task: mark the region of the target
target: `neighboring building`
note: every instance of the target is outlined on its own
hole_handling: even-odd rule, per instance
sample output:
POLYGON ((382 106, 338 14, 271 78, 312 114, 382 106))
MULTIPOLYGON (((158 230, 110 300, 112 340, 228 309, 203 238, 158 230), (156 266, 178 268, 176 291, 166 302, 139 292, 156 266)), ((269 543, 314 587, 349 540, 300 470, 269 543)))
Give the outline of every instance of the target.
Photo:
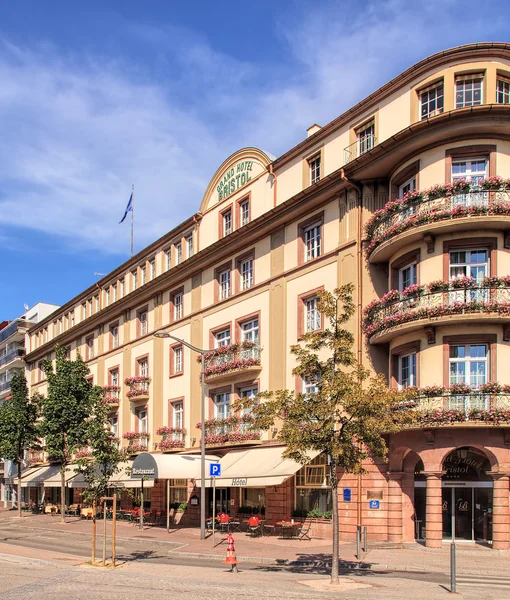
MULTIPOLYGON (((352 489, 351 502, 340 501, 341 537, 353 537, 358 524, 367 525, 370 539, 401 541, 425 538, 427 546, 439 546, 442 539, 492 540, 493 548, 510 548, 509 501, 510 449, 508 401, 510 376, 505 369, 509 359, 510 235, 510 46, 490 43, 465 46, 442 52, 418 63, 323 128, 314 124, 305 140, 276 160, 258 149, 246 148, 229 157, 213 176, 197 213, 30 330, 31 387, 44 393, 46 384, 40 364, 58 342, 69 347, 72 358, 79 351, 89 364, 94 383, 109 387, 111 426, 131 452, 198 452, 200 436, 200 366, 195 355, 178 342, 153 337, 159 328, 198 347, 211 350, 206 363, 207 407, 207 453, 223 456, 224 476, 217 482, 218 508, 232 512, 264 509, 268 519, 332 507, 325 460, 319 455, 306 467, 278 464, 282 448, 275 445, 276 430, 258 435, 245 431, 242 414, 232 420, 231 403, 236 397, 270 389, 312 390, 308 382, 294 379, 289 348, 302 333, 324 326, 315 301, 318 291, 353 281, 356 287, 355 333, 357 357, 369 368, 386 374, 393 387, 420 387, 416 407, 422 414, 422 425, 389 437, 389 460, 367 463, 368 474, 360 480, 344 474, 340 486, 352 489)), ((198 480, 170 480, 171 502, 177 503, 199 494, 198 480)), ((159 479, 152 490, 151 507, 164 509, 165 483, 159 479)))
MULTIPOLYGON (((24 370, 25 366, 24 358, 26 350, 26 338, 28 329, 36 323, 45 318, 58 308, 58 306, 44 303, 38 303, 12 322, 4 321, 0 324, 0 405, 10 396, 10 381, 16 372, 24 370)), ((12 501, 12 486, 5 480, 10 481, 12 462, 0 460, 0 502, 7 503, 12 501)))

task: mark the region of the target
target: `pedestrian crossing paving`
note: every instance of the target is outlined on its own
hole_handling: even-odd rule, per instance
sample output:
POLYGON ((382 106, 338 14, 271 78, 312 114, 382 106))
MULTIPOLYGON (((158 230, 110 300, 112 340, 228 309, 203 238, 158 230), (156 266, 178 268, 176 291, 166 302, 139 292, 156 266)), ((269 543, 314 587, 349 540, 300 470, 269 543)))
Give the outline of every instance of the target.
POLYGON ((456 580, 457 586, 486 587, 504 589, 510 589, 510 576, 488 575, 458 574, 456 580))

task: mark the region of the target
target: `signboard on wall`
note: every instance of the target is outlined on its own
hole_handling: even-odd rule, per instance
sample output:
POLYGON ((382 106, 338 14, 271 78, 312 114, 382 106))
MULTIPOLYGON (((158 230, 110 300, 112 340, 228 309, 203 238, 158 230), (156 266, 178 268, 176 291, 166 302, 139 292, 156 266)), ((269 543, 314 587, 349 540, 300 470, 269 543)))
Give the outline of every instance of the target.
POLYGON ((370 500, 372 499, 377 500, 382 500, 383 498, 383 491, 381 490, 367 490, 367 499, 370 500))
POLYGON ((224 200, 251 182, 253 178, 260 174, 264 168, 261 164, 253 160, 241 160, 230 167, 221 175, 216 185, 215 193, 216 195, 216 201, 224 200))

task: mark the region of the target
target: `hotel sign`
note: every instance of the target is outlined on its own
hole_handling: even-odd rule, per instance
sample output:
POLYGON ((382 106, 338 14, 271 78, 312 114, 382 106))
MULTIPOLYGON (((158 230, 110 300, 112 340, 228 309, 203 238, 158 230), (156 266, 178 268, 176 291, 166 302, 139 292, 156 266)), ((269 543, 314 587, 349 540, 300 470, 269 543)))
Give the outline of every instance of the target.
POLYGON ((217 201, 224 200, 251 182, 253 178, 260 174, 264 168, 261 164, 253 160, 243 160, 236 163, 232 166, 222 173, 216 185, 217 201))
POLYGON ((246 486, 248 481, 247 478, 233 478, 232 480, 231 487, 241 487, 246 486))

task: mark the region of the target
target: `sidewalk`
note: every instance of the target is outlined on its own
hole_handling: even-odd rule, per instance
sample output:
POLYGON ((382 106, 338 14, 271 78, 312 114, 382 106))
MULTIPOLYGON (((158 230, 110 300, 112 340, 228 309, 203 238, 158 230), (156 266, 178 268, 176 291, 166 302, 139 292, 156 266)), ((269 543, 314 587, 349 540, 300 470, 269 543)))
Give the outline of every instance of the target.
MULTIPOLYGON (((428 549, 419 544, 376 544, 359 562, 355 556, 355 545, 349 542, 340 542, 340 556, 343 567, 352 569, 365 568, 381 570, 449 573, 449 544, 445 544, 442 549, 428 549)), ((293 539, 282 539, 275 536, 259 538, 252 538, 243 533, 235 533, 237 555, 240 560, 270 565, 284 565, 314 568, 323 568, 331 562, 331 541, 319 539, 308 541, 293 539)), ((138 542, 169 544, 168 552, 198 558, 224 560, 226 547, 222 542, 224 535, 217 533, 214 542, 211 535, 205 540, 201 541, 199 528, 187 528, 171 529, 169 534, 164 527, 148 527, 141 531, 131 523, 117 522, 117 537, 138 542)), ((498 574, 507 571, 510 552, 498 552, 486 547, 467 544, 457 544, 457 568, 459 573, 498 574)), ((92 522, 69 516, 64 524, 60 523, 60 516, 38 515, 25 515, 20 520, 14 511, 0 509, 0 523, 9 523, 14 526, 49 532, 61 531, 79 535, 90 535, 92 522)), ((108 535, 111 530, 111 522, 108 522, 108 535)), ((97 534, 102 531, 102 522, 97 534)))

